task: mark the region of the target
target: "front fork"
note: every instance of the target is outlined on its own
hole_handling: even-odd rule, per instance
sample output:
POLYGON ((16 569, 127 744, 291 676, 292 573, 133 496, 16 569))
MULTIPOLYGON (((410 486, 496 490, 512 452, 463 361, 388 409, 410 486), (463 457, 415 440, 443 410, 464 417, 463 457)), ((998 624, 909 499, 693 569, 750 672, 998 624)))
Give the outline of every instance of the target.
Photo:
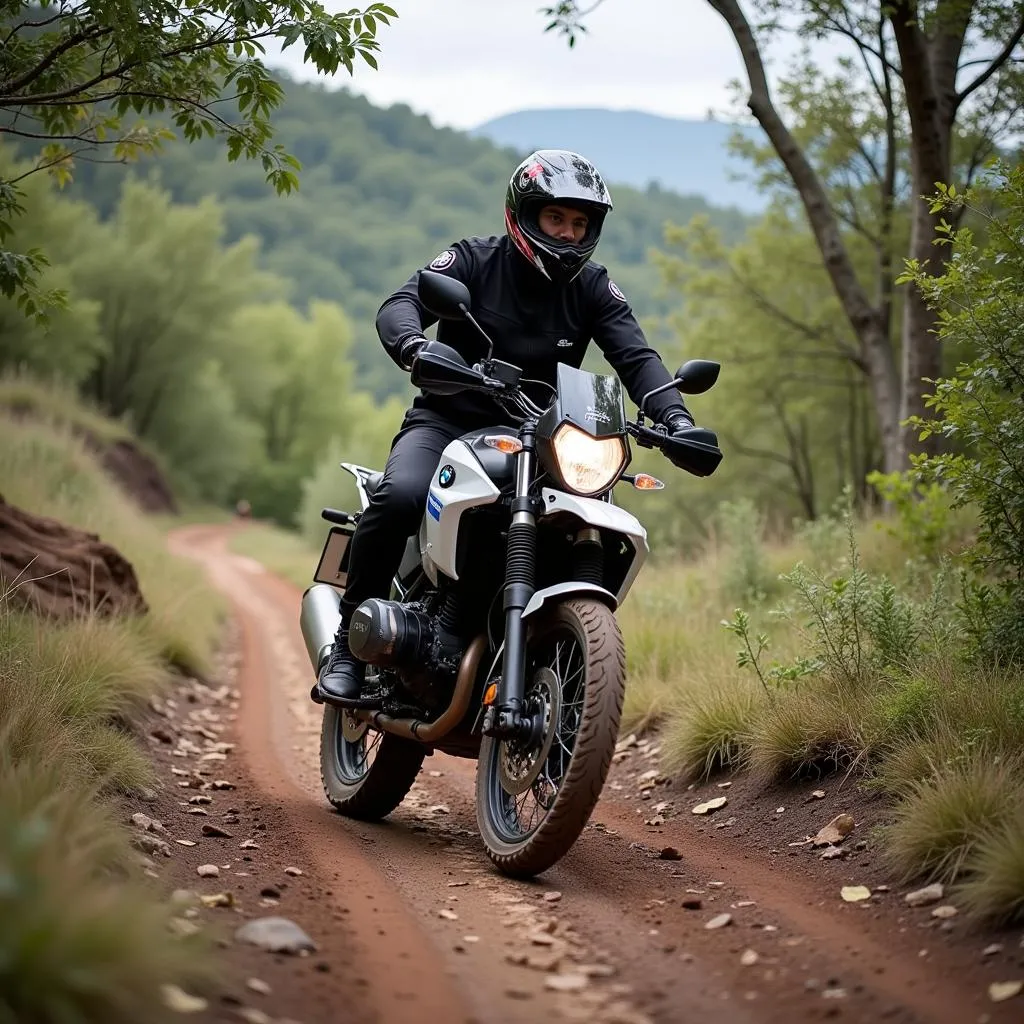
POLYGON ((512 504, 512 518, 507 541, 506 576, 503 602, 505 621, 503 664, 496 702, 487 709, 482 726, 485 734, 510 738, 518 736, 524 737, 532 732, 533 722, 523 716, 526 658, 526 623, 521 616, 535 590, 537 526, 534 502, 530 495, 536 455, 534 425, 526 424, 519 435, 523 446, 517 456, 514 498, 512 504))

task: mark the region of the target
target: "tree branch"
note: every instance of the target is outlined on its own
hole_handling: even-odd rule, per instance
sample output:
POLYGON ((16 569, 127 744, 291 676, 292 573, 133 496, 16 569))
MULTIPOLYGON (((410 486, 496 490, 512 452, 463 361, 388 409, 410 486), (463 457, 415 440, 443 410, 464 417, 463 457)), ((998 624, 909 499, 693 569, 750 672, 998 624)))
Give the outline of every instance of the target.
POLYGON ((1020 22, 1002 50, 993 58, 984 71, 980 74, 962 90, 956 94, 956 104, 958 108, 965 99, 987 82, 1002 66, 1010 60, 1013 51, 1024 37, 1024 15, 1022 15, 1020 22))
POLYGON ((846 314, 858 337, 863 337, 877 319, 877 312, 872 306, 858 279, 823 184, 801 147, 787 128, 773 105, 762 58, 751 28, 737 0, 708 0, 709 4, 722 16, 731 30, 741 53, 750 84, 749 108, 764 130, 790 175, 799 194, 823 258, 825 266, 846 314))
POLYGON ((70 36, 61 43, 56 46, 31 69, 20 78, 13 81, 0 84, 0 95, 8 95, 18 92, 41 75, 50 67, 65 53, 86 42, 90 42, 112 33, 113 29, 96 27, 70 36))

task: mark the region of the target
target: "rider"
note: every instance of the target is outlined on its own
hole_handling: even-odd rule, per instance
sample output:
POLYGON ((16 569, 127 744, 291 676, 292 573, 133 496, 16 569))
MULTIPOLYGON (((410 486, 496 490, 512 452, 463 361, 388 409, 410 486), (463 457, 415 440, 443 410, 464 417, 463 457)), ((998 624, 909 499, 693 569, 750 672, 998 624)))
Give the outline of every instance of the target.
MULTIPOLYGON (((635 401, 671 379, 658 354, 648 346, 625 296, 601 265, 590 262, 613 202, 601 176, 587 159, 566 150, 542 150, 529 155, 512 174, 505 198, 506 235, 462 240, 439 254, 426 268, 458 279, 468 287, 473 299, 473 315, 494 341, 494 356, 522 368, 523 377, 554 384, 558 362, 580 367, 590 340, 595 340, 635 401)), ((347 584, 342 601, 342 617, 331 655, 313 689, 313 699, 351 708, 380 707, 379 695, 361 693, 366 666, 349 651, 348 626, 355 607, 370 597, 387 597, 407 539, 418 527, 432 476, 444 447, 467 431, 502 424, 508 417, 492 397, 478 392, 464 392, 451 396, 418 394, 395 439, 384 475, 359 522, 350 545, 347 584)), ((375 325, 385 350, 402 369, 409 370, 426 341, 422 333, 437 320, 417 299, 418 271, 380 307, 375 325)), ((653 398, 648 412, 672 434, 685 434, 695 423, 675 389, 653 398)), ((444 321, 438 327, 438 340, 459 350, 471 363, 483 356, 481 337, 464 321, 444 321)))

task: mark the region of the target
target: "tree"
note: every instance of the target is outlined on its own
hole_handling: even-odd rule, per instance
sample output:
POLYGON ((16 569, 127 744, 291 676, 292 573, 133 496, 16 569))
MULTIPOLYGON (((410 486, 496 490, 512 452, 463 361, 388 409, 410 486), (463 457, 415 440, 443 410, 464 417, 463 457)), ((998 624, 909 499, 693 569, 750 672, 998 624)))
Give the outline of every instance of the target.
MULTIPOLYGON (((918 198, 932 191, 936 182, 950 180, 958 129, 973 148, 969 174, 994 150, 997 140, 1019 118, 1022 93, 1018 67, 1024 30, 1024 4, 985 0, 757 0, 753 5, 765 20, 753 27, 738 0, 707 0, 729 26, 744 62, 749 88, 747 107, 767 136, 798 193, 830 279, 863 353, 871 379, 887 469, 900 468, 920 444, 917 432, 900 424, 925 412, 922 379, 939 375, 941 354, 931 334, 936 322, 919 290, 910 290, 904 305, 898 373, 892 339, 886 329, 884 305, 873 302, 858 274, 841 229, 841 219, 808 149, 790 130, 776 105, 765 70, 764 48, 784 26, 811 40, 843 40, 850 46, 893 129, 905 110, 910 153, 911 231, 909 253, 927 275, 941 274, 942 261, 933 244, 939 236, 937 215, 918 198)), ((577 0, 566 0, 544 10, 551 19, 547 29, 562 31, 573 42, 585 19, 603 0, 584 6, 577 0)), ((886 158, 885 175, 895 171, 886 158)))
MULTIPOLYGON (((0 0, 0 109, 2 134, 44 144, 33 168, 0 181, 0 244, 9 233, 12 220, 21 210, 21 182, 31 173, 46 170, 63 182, 71 175, 75 159, 128 160, 154 150, 171 133, 165 128, 127 119, 166 114, 189 142, 205 136, 223 136, 230 161, 242 156, 260 159, 268 181, 283 193, 296 187, 299 161, 271 142, 270 115, 282 98, 282 88, 270 77, 262 60, 265 41, 276 40, 286 47, 302 41, 305 61, 332 75, 343 65, 351 74, 356 57, 376 68, 377 28, 397 15, 389 6, 375 2, 365 9, 331 15, 315 0, 0 0)), ((30 313, 40 304, 37 280, 47 256, 35 247, 24 253, 0 251, 0 294, 17 298, 30 313)))
POLYGON ((708 399, 717 429, 729 454, 744 456, 741 473, 749 479, 744 497, 757 496, 759 506, 776 515, 813 519, 839 496, 847 483, 865 498, 865 475, 879 463, 878 441, 866 399, 865 379, 851 357, 854 339, 819 259, 814 239, 797 218, 777 208, 750 229, 744 242, 727 249, 717 231, 702 221, 668 229, 667 240, 675 250, 658 258, 667 283, 683 296, 685 310, 676 320, 686 353, 711 355, 729 368, 708 399))

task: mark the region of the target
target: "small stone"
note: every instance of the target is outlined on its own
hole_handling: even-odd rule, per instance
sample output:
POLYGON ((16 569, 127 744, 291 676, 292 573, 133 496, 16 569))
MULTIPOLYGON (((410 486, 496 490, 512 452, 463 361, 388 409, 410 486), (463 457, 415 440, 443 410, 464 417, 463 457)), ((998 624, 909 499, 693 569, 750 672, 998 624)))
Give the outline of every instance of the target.
POLYGON ((209 1003, 204 999, 190 995, 179 987, 171 984, 163 984, 160 989, 163 1002, 165 1006, 176 1013, 188 1014, 200 1013, 207 1009, 209 1003))
POLYGON ((163 840, 149 833, 144 833, 132 838, 132 845, 143 853, 152 855, 159 853, 166 857, 171 857, 171 850, 169 844, 163 840))
POLYGON ((143 786, 138 789, 136 794, 139 800, 148 803, 156 802, 158 798, 158 794, 153 789, 143 786))
POLYGON ((842 847, 830 846, 821 852, 820 859, 830 860, 844 857, 846 852, 842 847))
POLYGON ((176 839, 175 843, 184 847, 195 847, 196 845, 195 841, 184 839, 176 839))
POLYGON ((259 844, 255 841, 251 839, 247 839, 240 843, 239 848, 243 850, 254 850, 259 849, 259 844))
POLYGON ((208 878, 213 877, 218 877, 220 873, 220 869, 215 864, 205 864, 197 867, 196 872, 200 877, 208 878))
POLYGON ((1004 947, 1002 943, 992 943, 985 948, 982 952, 982 956, 986 957, 996 955, 1003 951, 1004 947))
POLYGON ((213 801, 210 796, 203 794, 195 795, 189 798, 188 803, 192 805, 210 805, 213 801))
POLYGON ((264 1012, 256 1008, 246 1007, 242 1007, 237 1010, 237 1015, 248 1024, 273 1024, 273 1020, 264 1012))
POLYGON ((944 886, 940 883, 933 883, 933 884, 906 894, 904 898, 907 905, 914 907, 922 907, 938 902, 943 898, 944 892, 944 886))
POLYGON ((760 958, 759 954, 754 949, 746 949, 742 955, 740 961, 743 966, 751 966, 755 965, 759 962, 760 958))
POLYGON ((846 902, 858 902, 871 899, 871 890, 865 886, 844 886, 841 890, 841 897, 846 902))
POLYGON ((199 926, 192 921, 183 918, 175 917, 169 920, 168 925, 169 929, 176 935, 180 937, 190 937, 198 934, 201 930, 199 926))
POLYGON ((556 891, 545 893, 543 897, 544 902, 552 903, 559 902, 562 898, 562 892, 556 891))
POLYGON ((203 905, 209 908, 228 907, 233 907, 235 902, 233 894, 229 892, 224 892, 211 895, 201 895, 199 898, 203 905))
POLYGON ((211 783, 210 788, 216 791, 229 791, 235 789, 235 785, 227 780, 216 780, 211 783))
POLYGON ((204 836, 218 838, 233 838, 233 834, 215 825, 205 823, 202 827, 202 833, 204 836))
POLYGON ((271 886, 263 887, 260 892, 261 897, 269 899, 280 899, 280 894, 279 890, 271 886))
POLYGON ((826 795, 825 791, 821 790, 816 790, 812 792, 811 797, 812 799, 817 800, 824 799, 826 795))
POLYGON ((823 999, 838 1000, 844 999, 848 996, 846 990, 837 986, 831 986, 824 989, 821 994, 823 999))
POLYGON ((257 978, 249 978, 246 983, 247 988, 261 995, 270 995, 272 990, 270 985, 261 979, 257 978))
POLYGON ((681 905, 683 909, 694 911, 702 909, 703 904, 701 899, 693 897, 689 898, 683 899, 681 905))
POLYGON ((657 859, 672 861, 679 861, 683 859, 680 851, 674 847, 669 846, 661 849, 657 859))
POLYGON ((438 916, 443 919, 449 921, 454 921, 458 920, 458 914, 451 910, 447 909, 438 910, 438 916))
POLYGON ((589 980, 586 974, 580 973, 553 974, 545 979, 545 987, 551 990, 561 992, 580 992, 588 986, 589 980))
POLYGON ((717 930, 730 925, 732 922, 732 915, 728 913, 722 913, 709 920, 704 926, 706 930, 717 930))
POLYGON ((697 815, 705 815, 726 805, 728 801, 727 797, 722 796, 704 802, 697 805, 692 808, 691 813, 697 815))
POLYGON ((237 930, 235 934, 236 940, 256 946, 269 952, 295 954, 304 950, 315 951, 317 947, 311 938, 295 923, 282 917, 267 917, 252 920, 237 930))
POLYGON ((1024 988, 1024 982, 1017 980, 1011 980, 1011 981, 991 983, 988 988, 989 999, 994 1002, 1001 1002, 1013 998, 1021 993, 1024 988))
POLYGON ((297 867, 289 866, 284 869, 284 873, 292 877, 298 877, 302 876, 303 872, 297 867))
POLYGON ((822 828, 812 840, 813 846, 837 845, 851 833, 856 825, 852 816, 848 814, 840 814, 822 828))
POLYGON ((951 905, 943 905, 933 909, 930 916, 941 919, 948 919, 957 916, 958 912, 958 908, 951 905))

